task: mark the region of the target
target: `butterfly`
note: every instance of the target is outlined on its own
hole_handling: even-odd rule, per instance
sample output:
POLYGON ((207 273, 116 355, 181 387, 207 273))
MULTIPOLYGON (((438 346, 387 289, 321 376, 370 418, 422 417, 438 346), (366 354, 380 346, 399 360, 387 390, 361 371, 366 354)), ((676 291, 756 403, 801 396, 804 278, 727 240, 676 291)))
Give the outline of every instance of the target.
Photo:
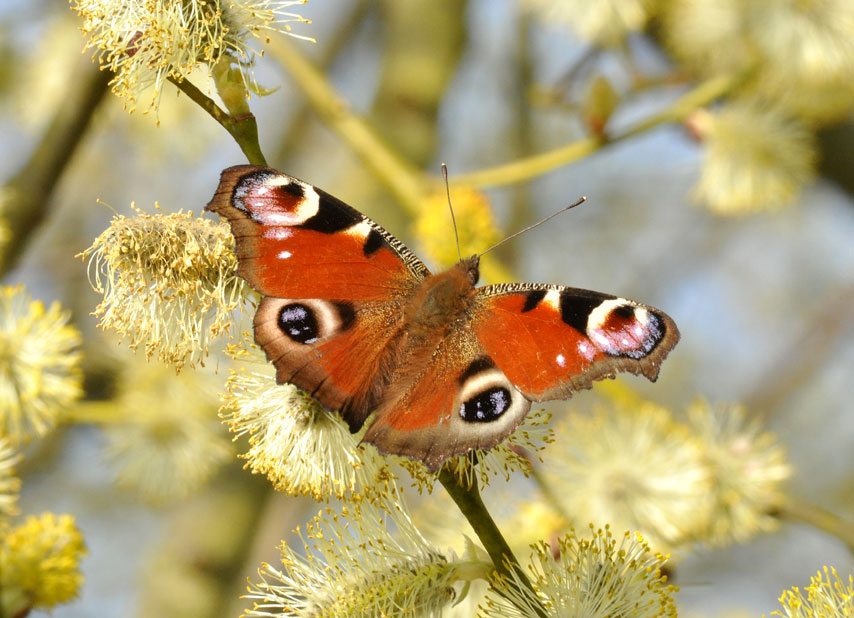
POLYGON ((432 274, 419 258, 386 230, 340 200, 310 184, 270 168, 242 165, 224 170, 214 196, 206 208, 228 219, 236 244, 239 275, 262 296, 254 318, 254 339, 275 367, 277 383, 291 383, 311 394, 327 409, 339 412, 354 434, 374 415, 362 439, 383 453, 403 455, 421 461, 434 472, 450 457, 496 445, 515 430, 534 402, 564 398, 622 370, 656 380, 661 363, 680 338, 674 321, 658 309, 608 294, 548 284, 508 283, 478 287, 479 256, 464 259, 444 272, 432 274))

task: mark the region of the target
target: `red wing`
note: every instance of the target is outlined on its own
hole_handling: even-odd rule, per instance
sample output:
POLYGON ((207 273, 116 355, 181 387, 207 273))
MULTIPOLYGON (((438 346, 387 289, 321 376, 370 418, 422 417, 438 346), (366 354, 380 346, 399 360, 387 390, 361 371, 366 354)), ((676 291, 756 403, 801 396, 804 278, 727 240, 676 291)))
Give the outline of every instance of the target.
POLYGON ((659 310, 628 300, 596 292, 564 287, 522 283, 488 286, 477 290, 477 307, 471 324, 478 338, 495 363, 526 397, 537 401, 566 398, 574 391, 590 387, 593 381, 613 376, 622 371, 643 375, 653 381, 657 378, 661 363, 679 339, 679 331, 671 318, 659 310))
POLYGON ((402 314, 398 307, 389 303, 360 303, 314 299, 285 299, 265 297, 260 304, 254 320, 255 338, 277 370, 277 383, 289 382, 308 392, 328 409, 339 411, 355 433, 380 400, 384 386, 382 376, 388 374, 389 369, 381 365, 394 359, 393 346, 401 327, 402 314))
POLYGON ((218 213, 229 220, 236 243, 236 252, 239 260, 238 273, 256 290, 265 295, 286 298, 346 299, 355 302, 387 299, 410 290, 429 273, 424 264, 401 243, 377 224, 331 195, 304 182, 270 168, 243 165, 229 168, 222 172, 219 186, 206 209, 218 213))
POLYGON ((528 412, 531 404, 495 365, 470 329, 458 328, 442 341, 426 366, 419 372, 405 372, 405 379, 395 381, 385 396, 363 440, 373 444, 382 452, 402 455, 423 461, 431 470, 435 470, 447 459, 474 449, 491 447, 510 435, 528 412))

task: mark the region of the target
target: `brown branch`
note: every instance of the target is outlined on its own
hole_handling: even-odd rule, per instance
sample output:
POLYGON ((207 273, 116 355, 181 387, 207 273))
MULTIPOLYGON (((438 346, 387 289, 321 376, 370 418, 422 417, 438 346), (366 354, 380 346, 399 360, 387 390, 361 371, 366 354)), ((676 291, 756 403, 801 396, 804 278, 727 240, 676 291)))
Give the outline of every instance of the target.
POLYGON ((86 133, 89 123, 108 88, 112 73, 100 69, 88 62, 79 66, 73 73, 62 98, 38 145, 19 171, 8 181, 2 190, 5 194, 1 213, 9 231, 9 240, 0 247, 0 275, 8 273, 24 253, 27 244, 48 214, 52 193, 86 133))

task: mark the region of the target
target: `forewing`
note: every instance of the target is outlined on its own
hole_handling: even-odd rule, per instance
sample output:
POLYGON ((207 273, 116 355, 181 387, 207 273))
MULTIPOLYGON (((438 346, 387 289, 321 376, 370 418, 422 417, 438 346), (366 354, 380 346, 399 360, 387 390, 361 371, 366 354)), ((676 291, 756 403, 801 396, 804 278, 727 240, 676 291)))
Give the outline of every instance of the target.
POLYGON ((642 375, 655 382, 662 362, 679 340, 679 332, 673 320, 662 311, 627 299, 592 291, 549 285, 521 283, 488 286, 478 289, 471 326, 488 354, 514 385, 527 397, 535 401, 567 398, 575 391, 587 388, 596 380, 615 376, 618 371, 642 375))
POLYGON ((328 193, 298 179, 266 167, 242 165, 223 170, 218 188, 206 209, 219 214, 229 220, 236 243, 236 251, 239 262, 238 273, 256 290, 267 296, 286 298, 343 299, 350 301, 384 300, 409 291, 429 273, 423 263, 399 241, 376 223, 328 193))
POLYGON ((355 432, 380 399, 390 365, 394 362, 394 343, 401 327, 401 305, 429 272, 416 256, 382 227, 328 193, 298 179, 266 167, 243 165, 223 170, 218 188, 206 208, 228 219, 235 239, 239 274, 263 296, 254 320, 255 338, 277 370, 277 382, 290 382, 313 394, 326 408, 339 411, 355 432))

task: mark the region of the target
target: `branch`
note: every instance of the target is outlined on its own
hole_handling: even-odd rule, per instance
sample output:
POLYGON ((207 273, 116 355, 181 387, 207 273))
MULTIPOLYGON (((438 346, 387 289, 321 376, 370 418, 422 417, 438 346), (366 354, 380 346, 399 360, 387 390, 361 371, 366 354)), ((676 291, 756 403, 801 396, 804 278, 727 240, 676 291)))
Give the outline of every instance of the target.
POLYGON ((622 141, 665 123, 682 120, 693 111, 710 103, 728 93, 745 78, 740 74, 713 78, 701 84, 678 99, 665 109, 615 135, 594 135, 586 137, 556 149, 495 167, 453 177, 451 181, 480 187, 509 185, 531 179, 578 160, 599 150, 605 146, 622 141))
POLYGON ((795 521, 808 524, 832 535, 844 542, 850 551, 854 554, 854 523, 845 520, 831 512, 789 496, 786 502, 781 506, 778 516, 781 520, 795 521))
POLYGON ((235 116, 230 115, 222 109, 209 97, 202 92, 188 80, 169 76, 169 81, 182 91, 192 100, 201 107, 231 135, 246 156, 249 163, 256 165, 268 165, 260 147, 256 120, 253 114, 247 113, 235 116))
POLYGON ((351 111, 347 102, 339 96, 324 74, 283 37, 273 37, 265 48, 269 55, 289 71, 290 76, 306 97, 313 108, 333 131, 341 137, 394 195, 410 214, 418 214, 420 201, 426 190, 425 183, 419 172, 408 162, 394 152, 376 133, 364 119, 351 111))
POLYGON ((107 90, 112 72, 99 70, 95 65, 88 63, 78 67, 69 80, 65 95, 58 106, 39 143, 27 161, 0 191, 6 194, 3 199, 2 214, 9 229, 10 239, 0 247, 0 276, 8 273, 23 254, 27 243, 35 230, 47 216, 51 195, 78 146, 84 137, 91 118, 107 90))

